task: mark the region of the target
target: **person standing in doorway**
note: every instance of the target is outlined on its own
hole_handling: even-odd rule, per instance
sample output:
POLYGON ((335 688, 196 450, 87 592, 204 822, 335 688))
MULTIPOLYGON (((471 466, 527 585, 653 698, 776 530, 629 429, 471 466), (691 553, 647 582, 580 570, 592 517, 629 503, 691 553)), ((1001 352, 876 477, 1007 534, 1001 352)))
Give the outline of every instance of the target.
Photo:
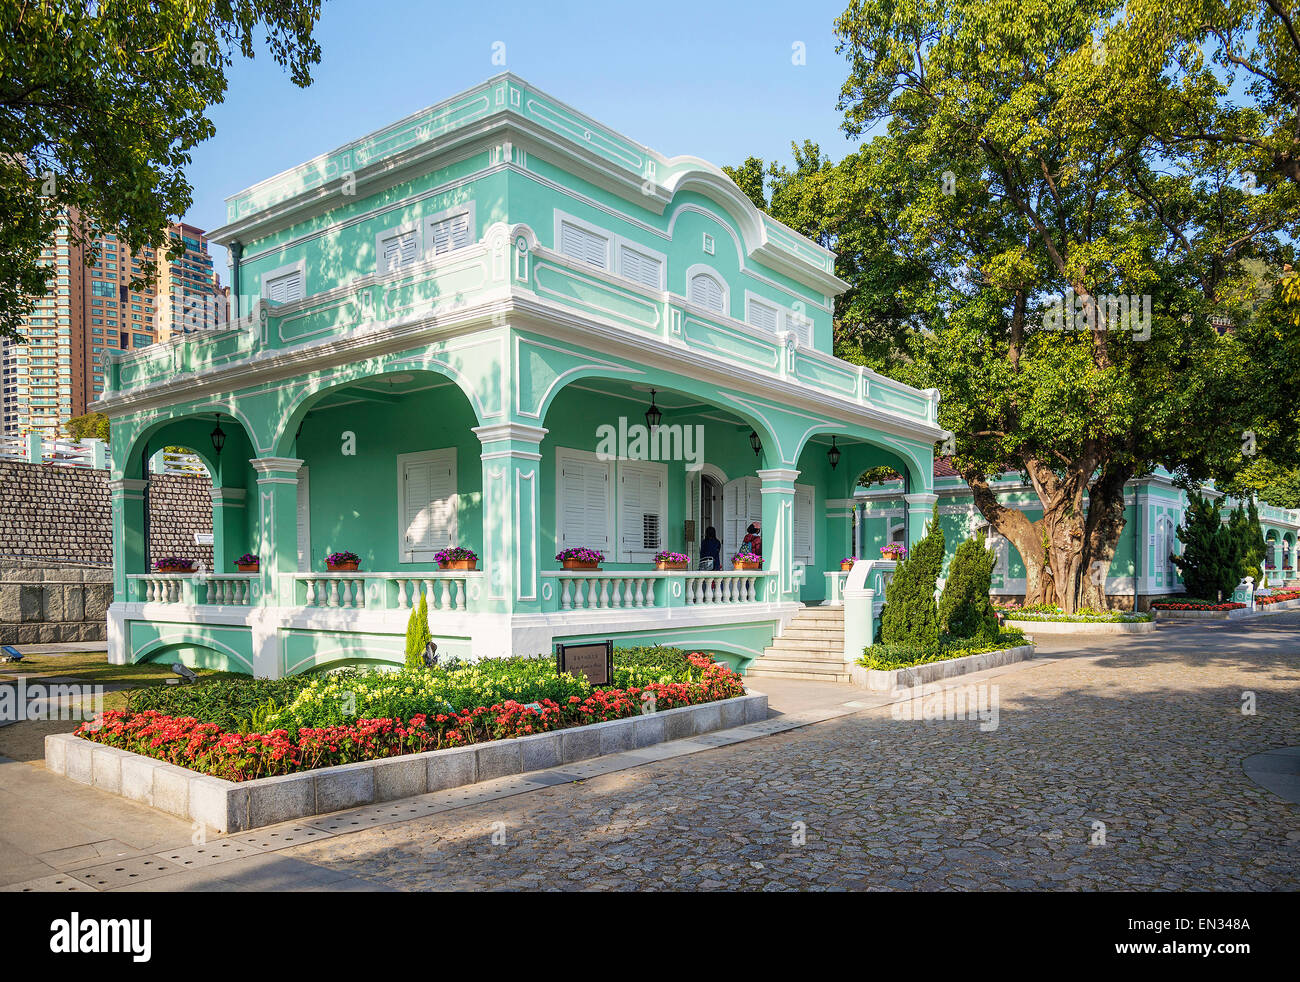
POLYGON ((761 522, 754 522, 747 527, 741 551, 748 551, 756 555, 762 556, 761 522))
POLYGON ((721 542, 717 537, 715 527, 709 526, 706 531, 700 547, 701 568, 715 570, 720 569, 721 542))

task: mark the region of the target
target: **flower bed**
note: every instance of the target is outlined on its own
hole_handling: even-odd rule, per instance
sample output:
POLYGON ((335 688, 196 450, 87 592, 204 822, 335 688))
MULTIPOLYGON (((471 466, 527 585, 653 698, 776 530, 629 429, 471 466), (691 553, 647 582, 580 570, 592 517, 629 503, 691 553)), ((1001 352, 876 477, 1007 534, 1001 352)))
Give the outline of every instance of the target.
POLYGON ((1065 613, 1060 607, 1042 604, 1019 607, 1013 604, 1005 605, 993 605, 1000 618, 1020 622, 1104 623, 1144 623, 1152 620, 1151 614, 1120 610, 1100 610, 1092 608, 1084 608, 1072 614, 1065 613))
POLYGON ((952 659, 1022 646, 1028 643, 1023 632, 1013 629, 1003 629, 995 639, 962 639, 944 638, 936 648, 925 648, 915 645, 893 645, 877 644, 868 646, 856 664, 865 668, 878 671, 888 671, 932 662, 952 659))
POLYGON ((1300 590, 1291 590, 1283 591, 1279 590, 1266 593, 1257 592, 1255 599, 1257 605, 1263 606, 1295 600, 1300 600, 1300 590))
POLYGON ((1237 602, 1230 602, 1218 603, 1209 601, 1193 600, 1175 602, 1171 601, 1153 601, 1150 606, 1154 611, 1186 611, 1209 612, 1231 611, 1246 608, 1246 604, 1237 602))
MULTIPOLYGON (((581 679, 556 673, 547 680, 540 664, 551 659, 513 659, 508 661, 534 663, 533 685, 554 683, 569 694, 557 700, 547 696, 525 703, 512 698, 457 709, 447 695, 461 699, 484 681, 480 678, 455 679, 456 685, 436 689, 416 685, 420 670, 343 677, 317 676, 297 692, 288 706, 271 711, 267 718, 292 724, 246 733, 192 717, 172 715, 151 709, 106 712, 100 720, 82 725, 76 735, 93 741, 236 782, 343 764, 380 759, 588 725, 638 715, 650 700, 658 711, 731 698, 745 693, 741 677, 698 652, 684 657, 689 666, 687 679, 593 690, 581 679), (424 699, 426 711, 379 716, 363 713, 357 718, 324 725, 299 725, 298 721, 341 717, 346 692, 358 706, 406 707, 424 699)), ((655 669, 634 659, 623 667, 624 678, 654 674, 655 669)), ((446 674, 471 674, 472 665, 446 674)), ((526 679, 517 688, 530 689, 526 679)))

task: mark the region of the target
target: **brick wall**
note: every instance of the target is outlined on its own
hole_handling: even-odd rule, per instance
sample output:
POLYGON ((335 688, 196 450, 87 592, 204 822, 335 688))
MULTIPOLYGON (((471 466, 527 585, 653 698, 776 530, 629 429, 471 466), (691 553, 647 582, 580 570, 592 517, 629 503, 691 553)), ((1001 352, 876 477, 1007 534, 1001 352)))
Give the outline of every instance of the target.
POLYGON ((208 476, 153 475, 150 480, 150 556, 154 559, 164 556, 175 556, 192 560, 209 571, 213 571, 213 546, 195 544, 194 534, 213 532, 212 519, 211 484, 208 476))

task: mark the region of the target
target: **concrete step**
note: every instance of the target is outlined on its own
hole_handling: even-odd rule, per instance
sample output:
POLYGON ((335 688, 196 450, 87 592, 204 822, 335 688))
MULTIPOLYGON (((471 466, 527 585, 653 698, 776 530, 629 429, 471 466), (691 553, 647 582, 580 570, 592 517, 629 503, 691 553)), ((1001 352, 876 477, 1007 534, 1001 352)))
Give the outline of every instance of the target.
POLYGON ((794 639, 782 636, 773 640, 769 650, 792 652, 824 654, 826 657, 842 659, 843 655, 843 644, 829 643, 823 640, 794 639))
POLYGON ((844 619, 844 607, 814 606, 804 608, 798 612, 792 622, 801 621, 827 621, 843 623, 844 619))
POLYGON ((751 668, 762 668, 785 671, 806 671, 840 673, 847 672, 843 659, 835 661, 819 659, 810 659, 796 658, 770 652, 752 663, 751 668))
POLYGON ((751 665, 746 674, 746 678, 770 678, 845 683, 850 682, 850 677, 847 671, 836 673, 817 671, 782 670, 771 668, 757 668, 751 665))
POLYGON ((794 639, 823 641, 829 643, 842 643, 844 636, 844 630, 842 626, 838 627, 820 626, 811 627, 790 625, 780 637, 794 639))

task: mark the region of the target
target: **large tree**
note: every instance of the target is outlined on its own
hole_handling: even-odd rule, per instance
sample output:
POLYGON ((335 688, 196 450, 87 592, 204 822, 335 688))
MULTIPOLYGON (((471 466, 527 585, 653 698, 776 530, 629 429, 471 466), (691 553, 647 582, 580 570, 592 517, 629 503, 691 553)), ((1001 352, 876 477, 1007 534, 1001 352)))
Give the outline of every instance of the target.
POLYGON ((1247 274, 1243 260, 1278 265, 1286 251, 1284 234, 1296 231, 1296 186, 1252 186, 1245 173, 1257 162, 1250 147, 1220 140, 1172 150, 1158 115, 1179 112, 1166 76, 1130 70, 1112 53, 1111 32, 1129 30, 1113 3, 1067 0, 856 0, 836 25, 852 70, 841 97, 851 135, 884 124, 885 132, 851 159, 861 181, 889 213, 878 217, 907 248, 879 261, 891 270, 922 262, 930 271, 921 333, 904 319, 883 370, 942 390, 942 421, 958 435, 954 464, 973 490, 977 507, 1026 561, 1028 600, 1060 602, 1067 610, 1104 604, 1104 579, 1123 527, 1123 485, 1161 463, 1201 477, 1238 449, 1249 418, 1250 353, 1236 334, 1220 335, 1211 319, 1228 312, 1247 274), (1040 499, 1041 519, 1002 504, 988 482, 1007 468, 1021 471, 1040 499), (1120 298, 1135 298, 1134 309, 1124 311, 1120 298))
MULTIPOLYGON (((84 243, 100 233, 113 232, 138 255, 144 247, 169 245, 163 228, 188 211, 192 191, 184 175, 192 148, 216 132, 206 110, 225 98, 226 72, 236 54, 251 58, 260 37, 297 86, 307 86, 321 50, 311 34, 320 15, 320 0, 98 0, 8 0, 0 6, 0 338, 15 337, 35 298, 45 295, 52 269, 40 256, 62 214, 77 215, 71 234, 84 243)), ((143 263, 135 287, 152 278, 155 263, 143 263)))

